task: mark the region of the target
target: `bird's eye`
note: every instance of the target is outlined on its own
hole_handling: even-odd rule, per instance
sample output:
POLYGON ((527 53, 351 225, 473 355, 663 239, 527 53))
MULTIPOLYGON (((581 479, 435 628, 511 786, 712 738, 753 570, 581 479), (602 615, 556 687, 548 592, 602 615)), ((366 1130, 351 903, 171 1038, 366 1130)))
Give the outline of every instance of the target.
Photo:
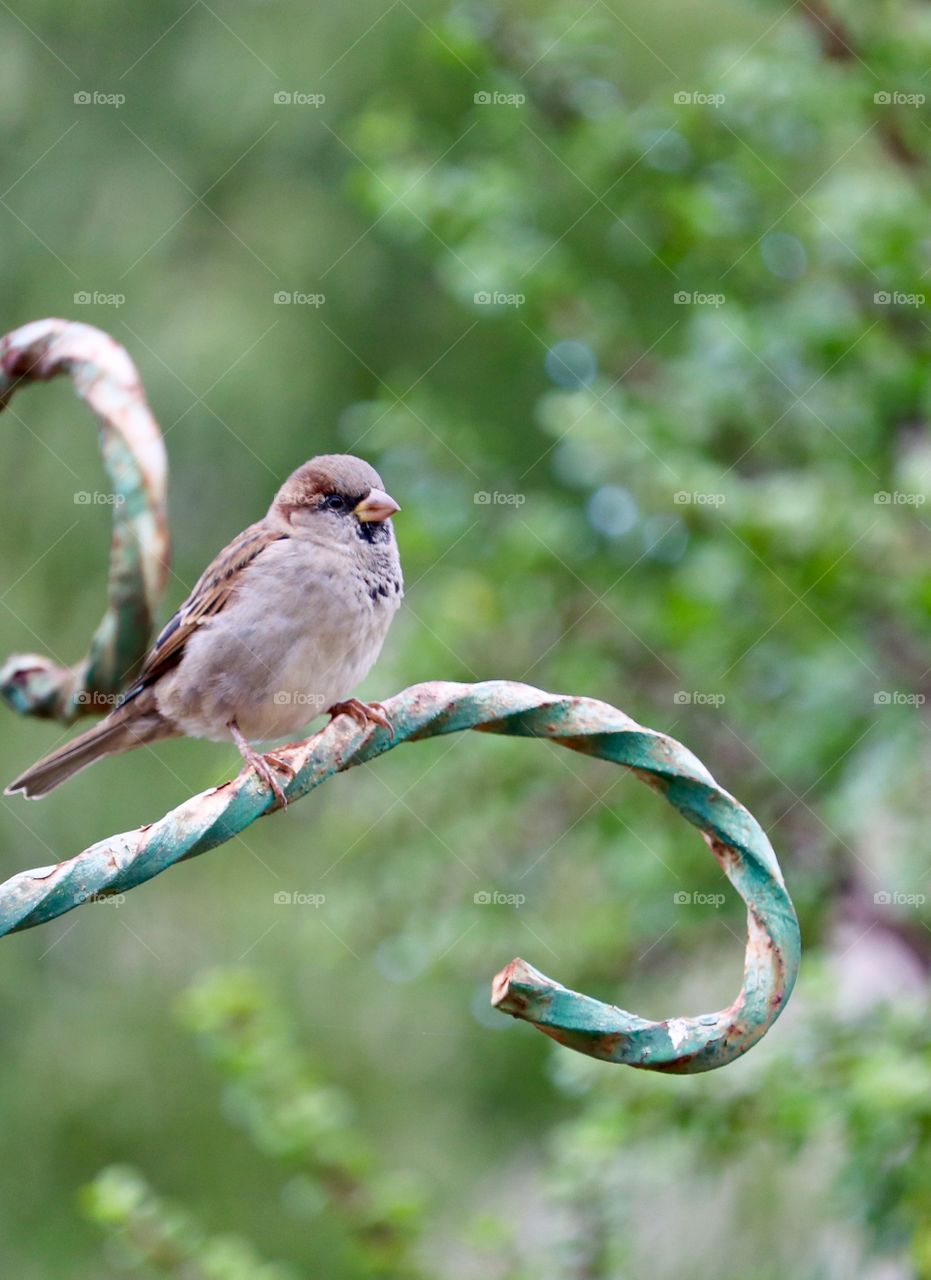
POLYGON ((346 504, 343 496, 336 494, 330 494, 325 497, 323 505, 327 509, 334 511, 344 511, 346 504))

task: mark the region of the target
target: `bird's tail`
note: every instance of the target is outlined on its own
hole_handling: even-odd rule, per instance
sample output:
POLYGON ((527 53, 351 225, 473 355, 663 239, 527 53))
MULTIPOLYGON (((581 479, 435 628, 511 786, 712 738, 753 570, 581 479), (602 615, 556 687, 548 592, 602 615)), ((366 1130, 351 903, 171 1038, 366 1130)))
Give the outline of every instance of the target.
POLYGON ((178 731, 158 713, 151 691, 143 690, 138 697, 116 709, 102 721, 39 761, 10 784, 4 792, 8 795, 21 792, 28 798, 36 799, 45 795, 63 782, 99 759, 126 751, 167 737, 176 736, 178 731))

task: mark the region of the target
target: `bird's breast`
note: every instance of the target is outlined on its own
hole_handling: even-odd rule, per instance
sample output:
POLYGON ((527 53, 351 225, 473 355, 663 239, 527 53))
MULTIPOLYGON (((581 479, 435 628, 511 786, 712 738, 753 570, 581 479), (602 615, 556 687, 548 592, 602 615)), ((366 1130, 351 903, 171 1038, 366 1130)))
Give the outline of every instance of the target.
POLYGON ((352 692, 374 664, 402 595, 400 568, 375 571, 363 563, 346 564, 340 556, 327 557, 293 539, 270 546, 247 572, 235 596, 188 640, 180 666, 162 682, 159 701, 164 713, 191 735, 224 739, 229 736, 228 725, 233 718, 249 741, 262 741, 292 734, 352 692))

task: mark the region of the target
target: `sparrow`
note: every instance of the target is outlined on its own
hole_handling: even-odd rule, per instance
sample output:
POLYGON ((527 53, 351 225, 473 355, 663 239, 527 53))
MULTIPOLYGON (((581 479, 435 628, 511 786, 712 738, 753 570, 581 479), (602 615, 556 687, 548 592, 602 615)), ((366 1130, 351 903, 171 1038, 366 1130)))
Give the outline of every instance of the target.
POLYGON ((288 802, 275 772, 293 778, 293 769, 272 753, 261 754, 253 745, 296 733, 320 713, 349 714, 364 726, 372 722, 392 730, 382 706, 348 696, 374 665, 403 595, 403 578, 391 518, 400 509, 371 465, 353 456, 333 454, 313 458, 291 474, 278 491, 265 517, 243 531, 216 556, 149 650, 136 680, 105 719, 32 766, 5 789, 37 799, 99 759, 180 735, 233 743, 284 808, 288 802))

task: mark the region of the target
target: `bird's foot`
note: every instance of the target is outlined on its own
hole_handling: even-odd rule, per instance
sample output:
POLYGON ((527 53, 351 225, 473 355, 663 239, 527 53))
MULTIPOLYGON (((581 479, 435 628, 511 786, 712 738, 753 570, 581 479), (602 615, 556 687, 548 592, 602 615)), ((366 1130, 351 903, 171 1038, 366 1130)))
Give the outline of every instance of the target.
POLYGON ((326 712, 333 718, 341 714, 347 714, 351 716, 364 728, 373 723, 387 729, 392 739, 394 734, 393 727, 382 704, 378 702, 367 703, 355 698, 351 698, 334 704, 326 712))
POLYGON ((272 754, 262 754, 254 751, 252 757, 249 761, 250 765, 271 790, 275 796, 282 809, 286 809, 288 804, 287 796, 276 776, 275 770, 279 770, 286 775, 288 782, 294 777, 294 770, 272 754))
POLYGON ((243 759, 269 788, 275 796, 281 808, 286 810, 288 803, 287 797, 276 775, 276 770, 285 775, 288 783, 295 777, 295 771, 290 764, 271 752, 263 754, 251 746, 240 732, 234 721, 230 726, 231 733, 243 759))

